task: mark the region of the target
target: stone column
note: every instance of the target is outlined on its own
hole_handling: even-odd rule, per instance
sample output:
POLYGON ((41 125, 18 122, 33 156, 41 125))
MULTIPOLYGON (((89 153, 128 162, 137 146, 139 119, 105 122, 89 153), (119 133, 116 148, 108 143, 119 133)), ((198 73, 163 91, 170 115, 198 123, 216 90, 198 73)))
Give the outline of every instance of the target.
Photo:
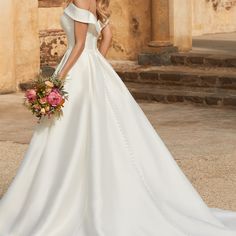
POLYGON ((169 15, 169 0, 151 0, 151 14, 152 23, 151 21, 152 28, 151 37, 151 41, 148 46, 158 47, 163 46, 169 46, 171 45, 170 38, 170 34, 169 15))
POLYGON ((14 46, 14 29, 13 25, 14 13, 14 5, 12 1, 13 0, 8 0, 6 1, 0 1, 0 15, 1 13, 0 22, 0 26, 1 24, 0 31, 0 93, 3 93, 14 92, 16 88, 15 83, 15 69, 14 46))
POLYGON ((170 54, 177 51, 177 47, 173 46, 170 39, 170 17, 169 0, 151 0, 151 42, 149 42, 148 47, 145 47, 138 57, 138 63, 141 65, 166 65, 170 64, 170 54))
POLYGON ((171 41, 172 41, 174 45, 178 47, 179 51, 188 51, 192 49, 192 4, 193 0, 169 0, 170 6, 170 29, 171 41))

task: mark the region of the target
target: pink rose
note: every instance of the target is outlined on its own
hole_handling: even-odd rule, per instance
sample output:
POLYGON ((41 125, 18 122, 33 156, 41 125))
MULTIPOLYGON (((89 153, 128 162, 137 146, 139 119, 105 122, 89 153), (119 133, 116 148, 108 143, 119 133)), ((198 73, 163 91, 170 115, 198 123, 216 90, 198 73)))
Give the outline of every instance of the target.
POLYGON ((37 96, 36 91, 34 89, 30 89, 26 91, 26 98, 31 102, 35 101, 37 96))
POLYGON ((57 105, 61 104, 62 100, 63 100, 61 95, 57 92, 52 91, 48 96, 47 99, 49 104, 53 106, 59 106, 57 105))
POLYGON ((59 93, 59 92, 58 88, 52 88, 52 91, 58 93, 59 93))

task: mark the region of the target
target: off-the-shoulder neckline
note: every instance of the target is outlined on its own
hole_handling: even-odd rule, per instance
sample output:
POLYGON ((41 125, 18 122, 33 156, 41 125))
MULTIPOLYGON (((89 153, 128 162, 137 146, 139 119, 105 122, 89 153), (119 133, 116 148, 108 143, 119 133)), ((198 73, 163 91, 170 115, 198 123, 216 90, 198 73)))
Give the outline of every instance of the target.
POLYGON ((99 21, 97 17, 98 16, 96 16, 90 11, 86 9, 81 8, 77 6, 72 2, 66 7, 69 7, 70 5, 75 8, 79 10, 81 10, 87 12, 91 15, 92 15, 94 19, 98 22, 99 21))

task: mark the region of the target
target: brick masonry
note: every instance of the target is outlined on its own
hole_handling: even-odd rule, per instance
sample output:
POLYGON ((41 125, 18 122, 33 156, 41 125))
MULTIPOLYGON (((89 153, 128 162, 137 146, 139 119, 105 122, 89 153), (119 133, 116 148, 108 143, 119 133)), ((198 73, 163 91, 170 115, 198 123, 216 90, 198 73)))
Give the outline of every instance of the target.
POLYGON ((66 35, 65 34, 63 30, 42 30, 44 31, 40 31, 40 61, 41 67, 48 66, 52 66, 52 67, 56 66, 62 57, 66 49, 67 45, 66 35))
POLYGON ((177 65, 196 66, 215 67, 227 67, 236 68, 236 55, 220 54, 194 53, 190 52, 188 53, 173 53, 170 58, 172 63, 172 64, 177 65))
MULTIPOLYGON (((235 68, 199 68, 201 67, 194 68, 183 66, 142 66, 138 65, 134 62, 122 61, 119 62, 115 61, 110 61, 116 71, 128 88, 134 97, 138 100, 152 101, 170 103, 181 102, 206 105, 225 106, 232 106, 236 107, 236 72, 235 68)), ((54 72, 52 67, 43 67, 43 71, 45 75, 50 75, 54 72)), ((20 87, 23 91, 30 87, 30 84, 21 82, 20 87)))
POLYGON ((64 0, 40 0, 38 1, 39 3, 39 7, 47 7, 45 8, 52 7, 58 7, 62 6, 62 4, 66 1, 64 0))

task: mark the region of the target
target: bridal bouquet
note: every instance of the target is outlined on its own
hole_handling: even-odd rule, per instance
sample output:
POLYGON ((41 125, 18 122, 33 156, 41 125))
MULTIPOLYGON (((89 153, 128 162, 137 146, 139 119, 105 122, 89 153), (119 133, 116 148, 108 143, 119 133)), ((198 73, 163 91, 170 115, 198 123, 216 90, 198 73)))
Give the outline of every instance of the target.
POLYGON ((53 76, 49 77, 44 77, 40 75, 39 75, 35 82, 33 84, 32 88, 27 90, 25 94, 25 99, 24 103, 25 105, 38 119, 40 121, 42 117, 46 117, 51 118, 52 116, 58 118, 62 116, 63 114, 62 108, 63 108, 65 100, 69 99, 68 98, 68 94, 64 89, 64 81, 53 76))

